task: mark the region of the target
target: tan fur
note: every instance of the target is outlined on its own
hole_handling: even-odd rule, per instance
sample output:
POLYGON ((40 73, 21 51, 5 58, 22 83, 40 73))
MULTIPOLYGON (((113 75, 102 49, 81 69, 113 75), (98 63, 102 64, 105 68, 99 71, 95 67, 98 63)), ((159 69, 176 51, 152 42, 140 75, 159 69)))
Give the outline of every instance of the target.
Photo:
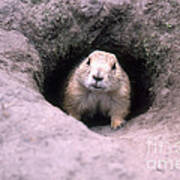
POLYGON ((77 119, 81 119, 82 114, 86 112, 90 112, 92 116, 96 112, 97 108, 104 114, 108 114, 111 119, 111 128, 116 129, 124 124, 124 119, 129 112, 130 102, 130 85, 129 80, 127 75, 124 71, 119 64, 117 59, 115 55, 107 52, 101 51, 93 51, 87 58, 83 60, 81 64, 74 70, 69 79, 65 92, 63 107, 65 111, 77 119), (95 76, 96 80, 93 77, 95 76))

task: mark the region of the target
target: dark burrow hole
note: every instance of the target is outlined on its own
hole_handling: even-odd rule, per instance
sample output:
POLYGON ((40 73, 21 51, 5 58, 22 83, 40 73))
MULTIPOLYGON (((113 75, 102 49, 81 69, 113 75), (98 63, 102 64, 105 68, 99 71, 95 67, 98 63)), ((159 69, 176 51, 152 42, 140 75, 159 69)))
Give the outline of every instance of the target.
MULTIPOLYGON (((148 110, 151 105, 153 100, 152 95, 149 91, 152 85, 151 78, 148 73, 148 71, 145 65, 145 59, 137 59, 127 54, 117 54, 114 52, 118 58, 119 62, 128 75, 131 83, 131 109, 130 113, 127 118, 127 121, 139 115, 144 113, 148 110)), ((61 102, 62 102, 63 94, 62 92, 69 73, 70 73, 72 69, 80 63, 91 51, 86 51, 85 53, 80 55, 75 53, 71 52, 68 57, 62 59, 60 63, 56 66, 55 70, 51 72, 46 76, 44 84, 44 95, 47 100, 53 105, 63 109, 61 102)), ((83 116, 82 121, 89 127, 101 126, 110 124, 110 119, 101 115, 98 111, 93 118, 83 116)))

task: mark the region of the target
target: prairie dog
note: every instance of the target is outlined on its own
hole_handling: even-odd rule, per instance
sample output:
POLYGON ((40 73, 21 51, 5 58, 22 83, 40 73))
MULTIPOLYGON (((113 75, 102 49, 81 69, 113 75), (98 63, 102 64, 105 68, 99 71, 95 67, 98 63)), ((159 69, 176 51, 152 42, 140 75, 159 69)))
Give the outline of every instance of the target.
POLYGON ((97 51, 92 52, 88 57, 83 60, 81 64, 74 69, 69 78, 67 85, 65 89, 64 96, 63 107, 66 112, 80 121, 82 115, 87 112, 93 116, 98 108, 103 115, 108 115, 111 119, 111 128, 116 129, 123 126, 125 122, 124 118, 126 117, 129 112, 130 102, 130 85, 129 78, 120 65, 115 55, 104 51, 95 50, 97 51))

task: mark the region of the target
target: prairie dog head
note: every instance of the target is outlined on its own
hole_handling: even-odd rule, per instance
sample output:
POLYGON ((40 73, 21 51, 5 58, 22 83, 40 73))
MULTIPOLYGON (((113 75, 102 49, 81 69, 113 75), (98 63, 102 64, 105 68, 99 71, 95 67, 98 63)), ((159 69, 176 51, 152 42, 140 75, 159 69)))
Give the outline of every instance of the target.
POLYGON ((120 82, 123 77, 122 70, 115 55, 107 52, 101 51, 94 51, 83 61, 77 69, 76 73, 77 75, 77 79, 80 84, 86 88, 91 91, 100 92, 107 92, 117 90, 120 86, 120 82))

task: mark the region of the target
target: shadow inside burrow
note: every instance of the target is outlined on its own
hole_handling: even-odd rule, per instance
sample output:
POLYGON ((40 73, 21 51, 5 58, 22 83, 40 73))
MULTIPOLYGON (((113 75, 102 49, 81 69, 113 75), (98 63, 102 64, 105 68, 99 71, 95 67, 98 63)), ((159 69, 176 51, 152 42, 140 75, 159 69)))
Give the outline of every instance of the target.
MULTIPOLYGON (((114 51, 112 53, 116 54, 120 64, 124 70, 125 70, 129 77, 131 85, 131 106, 129 115, 126 118, 127 121, 144 113, 148 110, 151 105, 153 100, 152 95, 149 90, 152 85, 151 77, 149 76, 148 71, 145 65, 145 59, 137 59, 127 54, 121 54, 114 51)), ((48 73, 45 79, 44 84, 44 95, 47 100, 53 105, 58 107, 64 111, 62 104, 64 94, 63 94, 65 86, 68 81, 68 77, 71 71, 86 57, 94 50, 87 50, 80 54, 75 50, 71 50, 68 55, 59 61, 54 71, 48 73)), ((85 115, 82 116, 82 122, 88 126, 89 128, 99 126, 110 125, 110 117, 105 116, 101 114, 98 110, 97 113, 92 117, 85 115)), ((104 50, 103 48, 98 50, 104 50)))

